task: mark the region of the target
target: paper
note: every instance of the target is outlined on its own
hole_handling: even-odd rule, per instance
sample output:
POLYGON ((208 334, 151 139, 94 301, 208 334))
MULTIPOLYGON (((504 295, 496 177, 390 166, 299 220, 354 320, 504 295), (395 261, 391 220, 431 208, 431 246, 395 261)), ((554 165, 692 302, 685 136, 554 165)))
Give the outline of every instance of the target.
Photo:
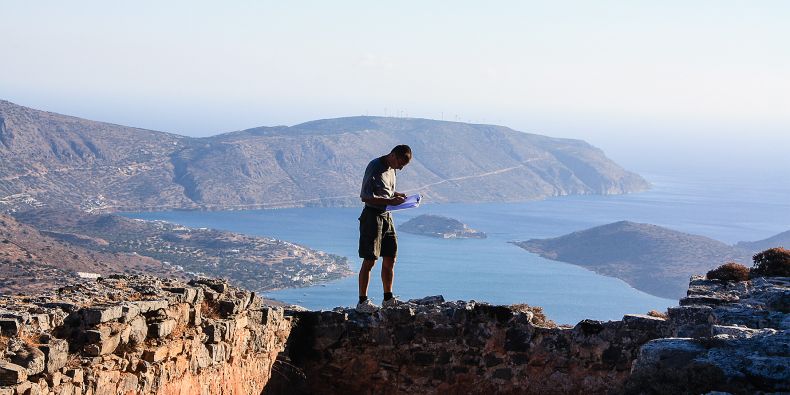
POLYGON ((386 208, 386 211, 392 211, 406 209, 419 207, 421 199, 421 194, 414 194, 416 195, 407 196, 405 201, 402 204, 395 206, 388 205, 386 208))

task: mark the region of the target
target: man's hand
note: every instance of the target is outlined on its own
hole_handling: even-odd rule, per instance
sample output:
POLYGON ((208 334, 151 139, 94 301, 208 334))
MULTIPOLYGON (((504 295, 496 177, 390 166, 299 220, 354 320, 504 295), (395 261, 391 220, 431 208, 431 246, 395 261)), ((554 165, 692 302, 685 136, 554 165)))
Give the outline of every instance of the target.
POLYGON ((396 194, 394 198, 391 199, 391 203, 389 203, 389 205, 396 206, 401 204, 405 202, 406 198, 405 195, 402 194, 398 195, 396 194))

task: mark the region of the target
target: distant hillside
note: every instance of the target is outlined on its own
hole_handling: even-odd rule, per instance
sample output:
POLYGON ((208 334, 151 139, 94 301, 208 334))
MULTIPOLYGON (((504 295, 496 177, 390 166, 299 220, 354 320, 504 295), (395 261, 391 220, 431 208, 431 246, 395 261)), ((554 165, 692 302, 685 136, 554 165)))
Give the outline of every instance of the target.
POLYGON ((757 252, 771 248, 778 247, 790 248, 790 230, 765 239, 751 242, 743 241, 737 243, 735 247, 750 251, 757 252))
POLYGON ((554 238, 529 240, 513 243, 527 250, 549 259, 575 264, 605 275, 620 278, 635 288, 660 297, 676 299, 685 295, 689 279, 692 274, 704 273, 728 261, 734 261, 750 266, 751 262, 750 253, 706 237, 680 232, 654 225, 621 221, 554 238))
POLYGON ((485 233, 470 228, 465 224, 455 219, 438 215, 424 214, 411 219, 400 225, 398 229, 408 233, 447 239, 454 238, 470 238, 483 239, 487 237, 485 233))
POLYGON ((520 201, 575 194, 620 194, 648 189, 646 180, 621 168, 596 148, 580 140, 561 139, 518 132, 505 127, 419 119, 355 117, 314 121, 290 127, 262 127, 205 138, 194 138, 92 121, 28 108, 0 100, 0 211, 23 210, 32 207, 80 208, 85 211, 123 211, 176 209, 216 209, 359 205, 358 193, 361 176, 368 162, 398 144, 410 144, 416 156, 399 178, 399 190, 420 192, 431 202, 520 201))
MULTIPOLYGON (((19 222, 12 217, 0 214, 0 294, 21 293, 27 294, 56 289, 70 283, 83 281, 79 274, 87 275, 107 275, 117 273, 146 274, 171 277, 187 278, 182 271, 151 258, 128 253, 122 253, 89 249, 43 234, 33 227, 19 222)), ((104 240, 95 238, 83 238, 84 243, 104 244, 104 240)))
POLYGON ((59 211, 42 209, 15 214, 19 220, 39 228, 41 232, 54 239, 103 253, 137 254, 141 257, 149 257, 165 263, 174 270, 183 271, 192 276, 197 275, 224 278, 235 284, 254 291, 266 291, 284 288, 305 286, 339 278, 352 274, 346 258, 306 248, 286 241, 203 228, 191 228, 159 221, 145 221, 109 214, 89 214, 76 211, 59 211))

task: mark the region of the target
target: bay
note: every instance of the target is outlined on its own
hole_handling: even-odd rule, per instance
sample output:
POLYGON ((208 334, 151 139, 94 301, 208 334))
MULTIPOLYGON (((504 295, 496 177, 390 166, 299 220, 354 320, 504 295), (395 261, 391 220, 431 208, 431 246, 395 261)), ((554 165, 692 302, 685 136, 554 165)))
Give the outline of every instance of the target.
MULTIPOLYGON (((790 185, 755 179, 729 178, 725 176, 645 175, 654 186, 649 192, 609 196, 570 196, 523 203, 425 204, 419 208, 394 213, 396 224, 421 214, 438 214, 454 218, 488 234, 488 239, 438 239, 399 232, 399 254, 396 266, 395 293, 405 299, 441 294, 448 300, 473 300, 499 304, 525 303, 543 307, 549 318, 559 323, 573 324, 583 319, 615 320, 628 313, 644 313, 677 305, 677 301, 656 297, 637 290, 620 280, 596 274, 580 267, 544 259, 507 243, 511 241, 560 236, 567 233, 622 220, 650 223, 686 232, 707 236, 730 244, 743 240, 757 240, 790 229, 790 185)), ((299 208, 292 209, 200 212, 188 211, 124 213, 131 218, 163 220, 188 226, 214 228, 287 240, 312 248, 348 257, 353 269, 357 270, 362 262, 357 258, 358 216, 361 208, 299 208)), ((317 286, 268 292, 264 296, 313 309, 329 309, 356 304, 357 278, 353 276, 317 286)), ((381 282, 375 267, 368 294, 377 302, 381 300, 381 282)))

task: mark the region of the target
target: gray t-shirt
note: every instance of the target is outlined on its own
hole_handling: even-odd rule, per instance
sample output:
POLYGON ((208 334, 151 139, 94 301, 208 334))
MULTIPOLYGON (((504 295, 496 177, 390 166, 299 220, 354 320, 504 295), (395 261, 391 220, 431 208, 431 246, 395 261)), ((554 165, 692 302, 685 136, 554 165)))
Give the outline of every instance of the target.
MULTIPOLYGON (((380 198, 394 198, 396 183, 396 175, 395 170, 391 168, 386 164, 385 157, 379 157, 371 161, 366 168, 361 188, 360 197, 365 198, 375 197, 380 198)), ((367 206, 382 210, 386 209, 386 205, 377 205, 366 203, 367 206)))

